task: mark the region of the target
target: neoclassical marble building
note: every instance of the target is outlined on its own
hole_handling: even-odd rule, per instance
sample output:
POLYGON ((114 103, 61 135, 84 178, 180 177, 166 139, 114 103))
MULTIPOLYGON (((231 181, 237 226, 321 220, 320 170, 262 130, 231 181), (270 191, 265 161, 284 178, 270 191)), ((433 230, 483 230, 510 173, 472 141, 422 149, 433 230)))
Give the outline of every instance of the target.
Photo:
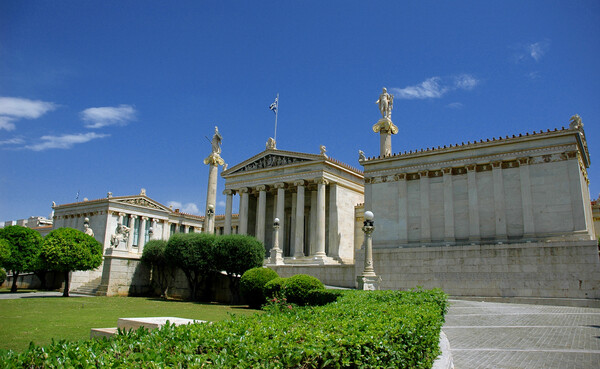
POLYGON ((278 150, 271 140, 264 151, 222 172, 222 176, 225 180, 226 210, 224 225, 224 234, 229 232, 233 212, 232 205, 234 196, 239 196, 239 233, 252 235, 265 244, 267 256, 273 245, 273 226, 275 218, 279 219, 279 244, 285 264, 352 264, 354 260, 354 250, 361 245, 355 238, 355 206, 363 200, 363 177, 362 172, 336 160, 328 157, 322 145, 320 155, 278 150))

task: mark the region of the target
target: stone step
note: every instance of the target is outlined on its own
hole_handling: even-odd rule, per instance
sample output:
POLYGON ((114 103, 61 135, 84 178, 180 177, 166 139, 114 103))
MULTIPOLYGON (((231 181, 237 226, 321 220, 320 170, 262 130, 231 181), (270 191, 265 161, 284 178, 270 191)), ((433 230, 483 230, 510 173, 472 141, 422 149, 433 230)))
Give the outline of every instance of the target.
POLYGON ((109 338, 116 334, 118 329, 119 328, 113 327, 115 328, 93 328, 91 329, 90 338, 93 339, 100 339, 104 337, 109 338))

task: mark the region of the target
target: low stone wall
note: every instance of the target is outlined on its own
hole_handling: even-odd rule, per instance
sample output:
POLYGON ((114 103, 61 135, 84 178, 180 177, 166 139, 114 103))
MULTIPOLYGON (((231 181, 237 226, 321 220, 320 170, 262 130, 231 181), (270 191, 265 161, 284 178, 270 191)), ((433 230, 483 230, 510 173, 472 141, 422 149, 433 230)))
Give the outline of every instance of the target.
MULTIPOLYGON (((439 287, 451 295, 461 296, 546 297, 579 298, 600 298, 600 262, 597 241, 587 241, 549 242, 481 245, 380 249, 373 249, 373 255, 375 272, 382 278, 381 289, 408 289, 420 286, 427 289, 439 287)), ((357 254, 355 271, 358 276, 362 272, 364 260, 364 250, 359 250, 357 254)))
MULTIPOLYGON (((40 279, 33 273, 21 273, 17 278, 17 289, 38 289, 43 288, 40 279)), ((46 289, 52 290, 61 288, 64 280, 62 273, 46 272, 46 289)), ((4 282, 0 286, 0 287, 5 288, 11 288, 13 281, 13 275, 9 274, 4 282)))
POLYGON ((268 265, 269 268, 277 272, 280 277, 290 277, 297 274, 307 274, 315 277, 327 285, 341 287, 354 288, 356 279, 355 274, 354 265, 276 265, 278 266, 268 265))

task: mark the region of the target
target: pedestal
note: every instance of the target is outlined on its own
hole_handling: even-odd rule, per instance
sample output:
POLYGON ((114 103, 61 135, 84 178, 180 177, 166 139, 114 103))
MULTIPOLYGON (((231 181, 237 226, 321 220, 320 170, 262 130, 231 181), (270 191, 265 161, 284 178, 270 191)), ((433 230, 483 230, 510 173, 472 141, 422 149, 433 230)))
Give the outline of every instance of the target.
POLYGON ((376 276, 364 276, 362 275, 357 277, 358 287, 359 290, 371 290, 369 291, 379 290, 379 287, 382 280, 381 277, 374 275, 376 276))

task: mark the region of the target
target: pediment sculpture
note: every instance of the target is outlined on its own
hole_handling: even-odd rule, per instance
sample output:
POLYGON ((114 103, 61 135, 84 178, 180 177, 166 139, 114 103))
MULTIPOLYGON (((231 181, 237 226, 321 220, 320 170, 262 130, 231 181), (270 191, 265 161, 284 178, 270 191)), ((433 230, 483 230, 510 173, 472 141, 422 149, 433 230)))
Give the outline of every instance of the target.
POLYGON ((270 168, 280 166, 309 161, 309 159, 294 157, 278 155, 274 155, 270 154, 272 155, 267 155, 257 160, 246 165, 234 172, 234 173, 243 172, 261 169, 266 168, 270 168))

